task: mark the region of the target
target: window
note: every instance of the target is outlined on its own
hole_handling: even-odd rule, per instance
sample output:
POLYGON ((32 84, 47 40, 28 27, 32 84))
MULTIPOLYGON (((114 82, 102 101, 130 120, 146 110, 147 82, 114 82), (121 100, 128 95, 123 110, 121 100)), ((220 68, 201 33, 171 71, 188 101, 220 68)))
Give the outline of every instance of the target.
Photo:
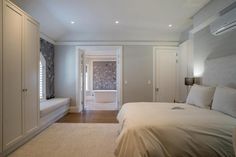
POLYGON ((44 56, 40 53, 39 73, 39 93, 40 101, 43 100, 47 99, 46 98, 46 62, 44 56))

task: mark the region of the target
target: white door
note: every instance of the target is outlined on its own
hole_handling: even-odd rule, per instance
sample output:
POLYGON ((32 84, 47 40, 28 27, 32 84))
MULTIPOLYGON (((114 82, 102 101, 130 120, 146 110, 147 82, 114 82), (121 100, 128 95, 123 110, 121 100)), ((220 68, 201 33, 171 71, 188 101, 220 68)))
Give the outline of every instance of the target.
POLYGON ((3 88, 3 121, 4 125, 3 130, 3 139, 4 149, 9 147, 16 142, 20 140, 23 135, 23 120, 22 111, 23 107, 22 102, 22 50, 22 44, 23 36, 22 32, 23 28, 23 13, 19 10, 13 6, 12 6, 4 1, 4 14, 3 18, 4 22, 3 29, 4 34, 3 35, 3 58, 4 56, 3 63, 3 83, 4 81, 3 88))
POLYGON ((155 100, 159 102, 174 102, 174 101, 176 97, 177 69, 177 48, 167 47, 165 48, 156 48, 155 51, 155 68, 156 74, 155 81, 155 100))
POLYGON ((82 111, 84 111, 85 107, 85 91, 86 93, 85 86, 85 70, 86 72, 85 67, 86 69, 85 64, 85 54, 84 50, 80 49, 79 51, 80 59, 80 107, 82 107, 82 111))
POLYGON ((38 65, 39 57, 39 27, 37 23, 31 19, 27 17, 25 18, 24 27, 25 25, 24 33, 25 35, 23 60, 25 61, 23 62, 24 68, 24 75, 23 88, 27 91, 23 93, 24 95, 24 132, 29 133, 30 133, 36 129, 37 129, 38 125, 39 117, 39 103, 38 84, 39 80, 38 79, 39 69, 38 65))

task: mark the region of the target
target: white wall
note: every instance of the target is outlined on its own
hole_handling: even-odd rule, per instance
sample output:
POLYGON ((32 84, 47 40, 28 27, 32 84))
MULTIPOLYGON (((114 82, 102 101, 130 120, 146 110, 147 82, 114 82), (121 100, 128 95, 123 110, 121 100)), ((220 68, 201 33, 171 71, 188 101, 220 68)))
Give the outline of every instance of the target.
POLYGON ((54 64, 55 72, 55 97, 70 97, 71 99, 71 105, 74 106, 76 105, 76 97, 75 92, 76 94, 75 81, 76 81, 75 78, 75 47, 73 46, 55 46, 55 53, 54 64))

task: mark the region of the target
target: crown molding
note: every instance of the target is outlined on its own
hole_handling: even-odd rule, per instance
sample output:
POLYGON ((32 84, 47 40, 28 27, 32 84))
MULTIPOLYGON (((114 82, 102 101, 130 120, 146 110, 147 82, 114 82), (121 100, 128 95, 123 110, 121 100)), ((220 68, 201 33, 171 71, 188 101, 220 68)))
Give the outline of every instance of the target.
POLYGON ((56 42, 51 38, 45 34, 41 32, 40 33, 40 38, 41 38, 49 42, 54 45, 56 45, 56 42))
POLYGON ((56 42, 55 46, 56 45, 62 45, 79 46, 122 46, 134 45, 151 46, 178 46, 179 44, 179 42, 175 41, 166 42, 158 41, 80 41, 78 42, 56 42))
POLYGON ((202 30, 207 27, 219 17, 218 13, 217 15, 211 17, 197 26, 196 26, 191 30, 190 31, 191 34, 194 34, 202 30))

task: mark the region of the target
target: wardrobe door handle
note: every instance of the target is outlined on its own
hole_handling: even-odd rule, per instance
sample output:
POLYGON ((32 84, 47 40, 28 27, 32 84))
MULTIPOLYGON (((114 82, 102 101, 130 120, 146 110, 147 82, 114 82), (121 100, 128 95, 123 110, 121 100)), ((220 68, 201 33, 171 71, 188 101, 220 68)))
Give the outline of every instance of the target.
POLYGON ((27 89, 24 89, 21 91, 26 92, 27 92, 27 89))

